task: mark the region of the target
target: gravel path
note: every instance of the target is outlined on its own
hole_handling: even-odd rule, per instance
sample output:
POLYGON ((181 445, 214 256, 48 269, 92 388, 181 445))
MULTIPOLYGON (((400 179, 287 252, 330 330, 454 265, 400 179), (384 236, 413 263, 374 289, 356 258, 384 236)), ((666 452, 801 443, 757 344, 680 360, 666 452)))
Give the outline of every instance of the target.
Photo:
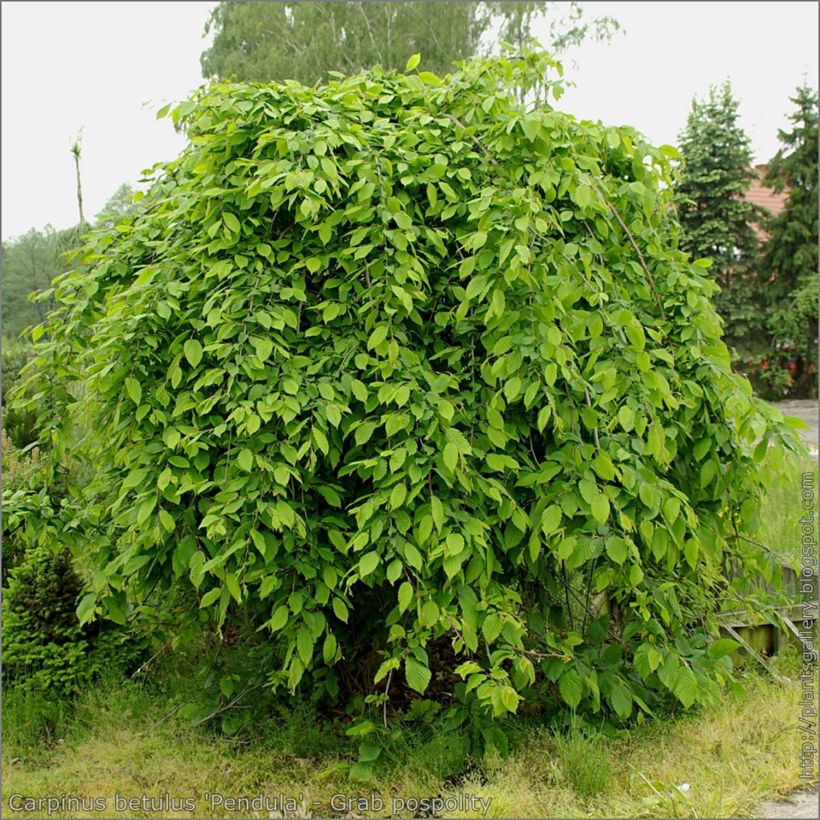
POLYGON ((819 814, 818 803, 818 793, 814 791, 801 791, 793 794, 786 798, 776 801, 767 801, 757 806, 751 817, 776 819, 777 818, 818 818, 819 814))
POLYGON ((774 403, 776 407, 786 416, 795 416, 800 418, 808 424, 808 429, 798 431, 800 435, 807 444, 815 456, 818 450, 818 400, 794 400, 774 403))

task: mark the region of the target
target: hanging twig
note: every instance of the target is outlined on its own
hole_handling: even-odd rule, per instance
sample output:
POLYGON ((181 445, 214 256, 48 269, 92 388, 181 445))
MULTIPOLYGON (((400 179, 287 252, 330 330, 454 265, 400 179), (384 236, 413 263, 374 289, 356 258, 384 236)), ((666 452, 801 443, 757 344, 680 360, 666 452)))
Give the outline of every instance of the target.
MULTIPOLYGON (((593 430, 594 438, 597 450, 600 450, 600 444, 598 430, 596 426, 593 430)), ((586 385, 584 388, 584 392, 587 405, 592 409, 592 405, 590 396, 586 385)))
POLYGON ((640 264, 646 275, 655 300, 661 314, 665 319, 665 313, 660 298, 656 289, 654 279, 646 263, 642 253, 633 235, 613 204, 603 193, 590 177, 590 182, 591 186, 605 203, 625 233, 638 257, 640 264))
POLYGON ((246 686, 238 695, 226 704, 215 710, 206 716, 193 723, 191 727, 196 727, 210 720, 220 714, 235 706, 245 695, 254 690, 260 688, 262 683, 246 686))

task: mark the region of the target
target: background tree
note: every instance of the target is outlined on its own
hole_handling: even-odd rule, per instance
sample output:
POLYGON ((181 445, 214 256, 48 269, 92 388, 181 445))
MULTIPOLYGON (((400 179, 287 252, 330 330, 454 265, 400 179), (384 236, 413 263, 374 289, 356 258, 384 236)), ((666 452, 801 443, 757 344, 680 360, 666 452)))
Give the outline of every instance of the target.
POLYGON ((95 224, 97 228, 112 228, 122 217, 132 215, 136 210, 136 204, 134 200, 134 191, 131 185, 127 183, 123 183, 108 200, 100 213, 96 215, 95 224))
POLYGON ((797 108, 790 119, 793 125, 790 131, 778 131, 782 147, 770 163, 765 183, 777 192, 788 192, 784 210, 766 222, 768 237, 763 254, 762 271, 766 281, 765 295, 768 308, 767 325, 775 350, 789 350, 787 357, 793 362, 790 375, 793 380, 792 392, 802 395, 816 392, 818 308, 818 96, 816 91, 805 85, 797 89, 795 97, 790 98, 797 108))
POLYGON ((28 295, 45 290, 49 287, 53 278, 61 269, 60 256, 61 246, 65 238, 50 226, 41 231, 33 228, 15 240, 3 244, 3 335, 10 339, 16 338, 25 327, 41 322, 54 303, 49 301, 43 302, 31 301, 28 295))
POLYGON ((710 272, 722 289, 715 297, 715 304, 725 323, 725 337, 728 344, 746 353, 760 344, 763 321, 760 309, 760 287, 755 265, 759 244, 751 223, 761 220, 762 211, 743 197, 755 177, 750 140, 738 123, 738 105, 728 81, 719 87, 711 87, 706 100, 693 99, 685 129, 680 138, 680 148, 684 162, 677 186, 678 213, 683 231, 681 247, 694 258, 706 258, 712 262, 710 272))
POLYGON ((221 2, 212 12, 205 29, 214 32, 213 44, 201 56, 203 75, 209 79, 268 82, 278 80, 294 79, 309 85, 326 78, 331 70, 350 74, 378 63, 386 69, 403 69, 410 54, 421 53, 423 69, 443 74, 452 69, 453 61, 466 59, 487 49, 485 34, 497 29, 497 39, 519 45, 529 40, 534 20, 542 17, 550 42, 543 45, 557 52, 590 36, 606 40, 619 26, 610 16, 587 20, 579 3, 561 4, 554 3, 322 2, 281 3, 221 2))

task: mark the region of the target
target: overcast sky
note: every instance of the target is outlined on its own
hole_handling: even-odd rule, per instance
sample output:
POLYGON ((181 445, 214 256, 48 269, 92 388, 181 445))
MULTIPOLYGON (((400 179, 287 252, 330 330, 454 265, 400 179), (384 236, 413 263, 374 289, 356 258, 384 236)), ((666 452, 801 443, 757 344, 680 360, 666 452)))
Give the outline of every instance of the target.
MULTIPOLYGON (((177 155, 184 142, 166 120, 157 121, 154 114, 166 101, 183 99, 201 83, 199 56, 205 45, 204 26, 213 2, 2 2, 2 237, 6 239, 49 223, 59 228, 77 223, 74 170, 69 150, 73 137, 82 129, 82 171, 86 216, 93 217, 122 182, 136 183, 142 169, 177 155)), ((636 126, 655 143, 675 143, 694 94, 703 95, 711 84, 730 78, 741 104, 741 123, 752 139, 756 161, 765 161, 777 150, 777 129, 786 126, 791 106, 787 98, 804 79, 817 88, 818 42, 818 7, 815 2, 585 2, 587 15, 612 14, 626 30, 609 44, 587 43, 565 56, 566 75, 576 83, 558 105, 580 117, 636 126)))

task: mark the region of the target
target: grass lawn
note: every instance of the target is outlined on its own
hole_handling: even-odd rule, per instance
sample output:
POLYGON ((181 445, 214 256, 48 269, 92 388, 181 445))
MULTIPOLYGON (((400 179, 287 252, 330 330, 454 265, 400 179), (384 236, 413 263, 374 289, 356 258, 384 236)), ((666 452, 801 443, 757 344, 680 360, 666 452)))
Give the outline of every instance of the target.
MULTIPOLYGON (((473 760, 466 754, 463 737, 407 730, 393 748, 393 758, 379 765, 371 782, 349 780, 351 741, 331 725, 321 726, 298 704, 258 725, 253 740, 230 740, 171 717, 156 725, 168 713, 165 703, 149 685, 132 681, 102 682, 84 693, 72 710, 22 698, 8 691, 4 701, 3 795, 5 804, 11 794, 106 797, 109 805, 99 816, 228 816, 224 809, 210 810, 205 793, 250 797, 258 795, 298 797, 301 816, 387 815, 394 811, 393 799, 472 796, 490 801, 487 817, 699 816, 716 817, 744 816, 760 800, 799 788, 799 737, 795 729, 799 691, 796 657, 787 653, 776 660, 780 670, 795 680, 785 684, 749 671, 742 691, 729 692, 719 704, 693 713, 648 723, 612 738, 603 733, 559 735, 522 718, 514 729, 510 756, 473 760), (115 794, 127 797, 146 795, 197 798, 196 812, 113 811, 115 794), (368 811, 360 804, 334 810, 330 801, 336 793, 354 798, 379 794, 386 807, 380 811, 368 811)), ((476 810, 448 811, 447 816, 476 816, 476 810)), ((270 816, 267 811, 239 811, 236 816, 270 816)), ((53 816, 74 816, 70 810, 53 816)), ((35 811, 14 816, 39 816, 35 811)))
POLYGON ((805 475, 811 473, 816 500, 818 489, 817 461, 806 456, 800 457, 771 449, 761 467, 763 475, 771 478, 766 489, 766 495, 761 511, 761 526, 753 537, 771 548, 783 557, 785 563, 799 570, 801 554, 801 526, 800 519, 805 513, 801 506, 801 494, 805 475))

